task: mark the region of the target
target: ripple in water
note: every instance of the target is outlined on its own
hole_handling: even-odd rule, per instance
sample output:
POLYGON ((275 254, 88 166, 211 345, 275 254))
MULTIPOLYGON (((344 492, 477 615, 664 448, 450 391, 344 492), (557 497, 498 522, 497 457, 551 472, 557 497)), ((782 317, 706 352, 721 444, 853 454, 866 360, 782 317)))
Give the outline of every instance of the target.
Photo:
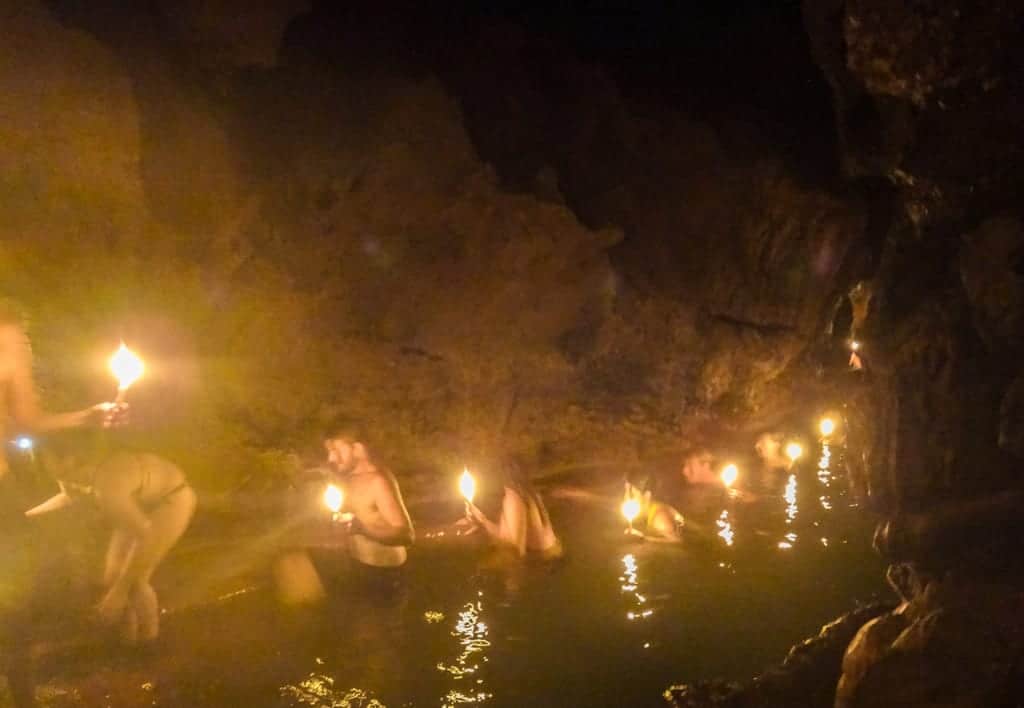
POLYGON ((486 654, 491 645, 488 626, 482 619, 483 608, 482 593, 478 593, 478 600, 467 603, 460 612, 451 635, 457 639, 461 651, 452 663, 439 662, 436 670, 449 674, 456 683, 441 699, 441 708, 454 708, 458 705, 480 703, 490 700, 494 695, 484 690, 484 679, 476 675, 482 664, 488 661, 486 654), (468 685, 460 683, 464 680, 468 681, 468 685))
POLYGON ((282 696, 291 700, 290 706, 313 706, 319 708, 387 708, 384 704, 363 690, 358 688, 340 689, 335 688, 333 678, 320 674, 311 674, 308 678, 296 685, 287 685, 281 688, 280 692, 282 696))

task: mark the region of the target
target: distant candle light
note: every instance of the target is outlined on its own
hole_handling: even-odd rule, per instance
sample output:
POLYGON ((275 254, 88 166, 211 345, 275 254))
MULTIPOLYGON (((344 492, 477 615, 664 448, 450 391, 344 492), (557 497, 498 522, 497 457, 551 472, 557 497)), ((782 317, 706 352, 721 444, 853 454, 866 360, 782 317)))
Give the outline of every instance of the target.
POLYGON ((798 443, 794 442, 789 442, 786 447, 786 453, 790 460, 795 462, 798 458, 802 456, 803 452, 802 446, 798 443))
POLYGON ((738 478, 738 467, 734 464, 728 464, 723 469, 720 476, 723 483, 726 487, 730 487, 735 483, 738 478))
POLYGON ((827 437, 833 434, 836 426, 834 421, 830 418, 827 417, 822 419, 819 425, 819 430, 823 436, 827 437))

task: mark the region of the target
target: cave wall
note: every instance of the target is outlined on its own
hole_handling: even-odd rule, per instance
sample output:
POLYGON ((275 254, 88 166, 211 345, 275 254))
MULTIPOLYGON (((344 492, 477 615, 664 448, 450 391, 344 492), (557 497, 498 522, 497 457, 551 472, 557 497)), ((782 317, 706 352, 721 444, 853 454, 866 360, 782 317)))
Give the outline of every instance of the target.
POLYGON ((1021 49, 1024 12, 1019 3, 969 3, 952 0, 906 4, 853 0, 804 3, 805 20, 817 60, 832 86, 844 173, 850 181, 883 179, 889 186, 875 193, 893 202, 883 240, 871 246, 870 268, 851 295, 857 301, 850 336, 861 341, 865 370, 849 388, 852 443, 862 451, 860 465, 876 509, 884 515, 875 538, 878 549, 893 561, 888 576, 904 602, 895 610, 865 625, 847 649, 835 704, 839 708, 875 706, 990 706, 1019 704, 1024 637, 1019 610, 1023 575, 1016 551, 1022 528, 1021 445, 1022 313, 1024 234, 1019 196, 1024 142, 1024 54, 1021 49))
POLYGON ((614 276, 605 253, 621 236, 613 229, 585 229, 566 206, 503 191, 466 136, 458 103, 430 76, 367 77, 356 72, 326 72, 301 61, 267 66, 267 55, 226 52, 221 41, 201 41, 204 25, 178 6, 170 15, 151 5, 128 12, 77 3, 6 3, 4 9, 3 102, 3 294, 19 299, 31 311, 40 378, 49 404, 60 407, 107 395, 102 346, 122 335, 149 358, 151 375, 132 392, 139 444, 155 445, 184 460, 204 485, 223 486, 246 476, 279 470, 291 453, 315 448, 315 433, 331 420, 360 420, 388 459, 407 472, 447 470, 508 446, 552 457, 571 448, 580 462, 599 454, 594 443, 615 421, 590 418, 579 405, 580 374, 562 353, 560 341, 584 317, 602 319, 615 295, 614 276))

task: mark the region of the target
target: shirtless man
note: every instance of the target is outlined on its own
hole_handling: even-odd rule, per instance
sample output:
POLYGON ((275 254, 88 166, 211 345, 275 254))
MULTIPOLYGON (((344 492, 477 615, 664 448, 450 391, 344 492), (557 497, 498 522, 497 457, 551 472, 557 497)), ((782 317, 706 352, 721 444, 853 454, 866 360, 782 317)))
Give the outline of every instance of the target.
MULTIPOLYGON (((393 579, 397 571, 407 560, 409 547, 414 541, 413 525, 403 501, 397 481, 391 472, 377 465, 372 459, 365 444, 357 434, 342 430, 330 435, 324 443, 330 466, 345 494, 345 518, 348 525, 347 551, 353 562, 346 570, 366 585, 386 584, 393 579)), ((323 599, 326 593, 309 553, 303 550, 286 553, 275 563, 274 574, 280 597, 287 604, 306 604, 323 599)))
POLYGON ((331 466, 345 481, 347 510, 352 513, 349 551, 353 559, 367 566, 393 568, 402 566, 407 561, 407 548, 414 542, 414 532, 411 520, 404 504, 397 481, 391 472, 378 466, 371 460, 365 444, 357 439, 355 435, 342 431, 325 440, 325 446, 331 466))
POLYGON ((6 477, 8 470, 6 448, 10 432, 42 433, 81 426, 92 421, 101 422, 113 409, 112 404, 101 404, 76 412, 57 414, 45 413, 40 406, 32 374, 32 350, 21 319, 13 306, 0 300, 0 444, 0 479, 6 477))

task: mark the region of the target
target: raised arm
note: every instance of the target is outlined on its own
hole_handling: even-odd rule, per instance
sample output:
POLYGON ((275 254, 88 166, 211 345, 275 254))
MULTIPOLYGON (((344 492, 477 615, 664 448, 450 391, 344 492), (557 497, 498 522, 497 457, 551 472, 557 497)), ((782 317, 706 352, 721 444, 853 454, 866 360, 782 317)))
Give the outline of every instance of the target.
POLYGON ((10 412, 17 429, 27 432, 41 433, 80 426, 87 422, 99 407, 95 407, 69 413, 57 414, 50 414, 43 411, 39 403, 38 396, 32 376, 32 358, 31 349, 26 338, 18 355, 16 365, 8 386, 10 412))

